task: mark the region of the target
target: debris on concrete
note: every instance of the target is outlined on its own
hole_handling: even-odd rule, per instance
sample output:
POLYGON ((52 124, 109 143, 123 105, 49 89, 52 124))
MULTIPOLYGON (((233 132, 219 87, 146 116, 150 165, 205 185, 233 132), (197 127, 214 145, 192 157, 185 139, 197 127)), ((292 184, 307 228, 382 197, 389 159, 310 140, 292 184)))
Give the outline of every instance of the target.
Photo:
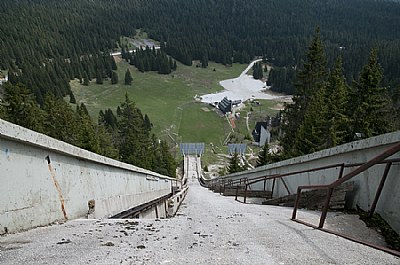
POLYGON ((63 244, 68 244, 72 242, 70 239, 65 239, 63 238, 62 240, 56 243, 56 244, 60 245, 63 244))
MULTIPOLYGON (((205 264, 234 265, 331 264, 377 264, 396 265, 400 264, 400 258, 297 223, 290 220, 292 208, 261 205, 242 204, 229 197, 223 197, 199 186, 196 182, 191 182, 189 191, 185 201, 185 207, 179 210, 181 215, 170 219, 152 220, 148 219, 122 220, 115 219, 105 220, 73 220, 60 225, 39 228, 16 234, 9 234, 0 237, 0 265, 21 264, 39 265, 46 264, 94 264, 98 265, 121 264, 141 264, 145 265, 162 264, 205 264), (60 247, 53 242, 66 242, 72 241, 60 247)), ((318 212, 300 210, 298 216, 308 221, 318 221, 318 212)), ((339 215, 334 218, 327 217, 327 225, 334 226, 336 221, 343 220, 339 215)), ((365 229, 360 227, 359 233, 365 233, 365 229)))

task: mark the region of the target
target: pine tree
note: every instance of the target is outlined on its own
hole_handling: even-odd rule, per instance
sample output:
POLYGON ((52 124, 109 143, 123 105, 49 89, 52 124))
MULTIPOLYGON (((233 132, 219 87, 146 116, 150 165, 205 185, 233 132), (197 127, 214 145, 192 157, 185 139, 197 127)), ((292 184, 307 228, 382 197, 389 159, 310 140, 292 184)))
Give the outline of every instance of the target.
POLYGON ((69 103, 70 102, 72 104, 76 104, 76 100, 74 95, 72 91, 71 91, 69 95, 70 97, 69 103))
POLYGON ((237 152, 235 152, 232 156, 230 160, 229 165, 227 170, 228 174, 230 174, 243 171, 244 170, 240 165, 240 161, 239 156, 237 152))
POLYGON ((119 133, 119 152, 121 161, 151 170, 150 140, 150 137, 148 133, 145 129, 144 120, 143 116, 140 110, 136 108, 134 102, 132 102, 126 93, 125 100, 121 105, 118 125, 119 133))
POLYGON ((158 73, 161 74, 167 74, 171 73, 170 61, 166 55, 166 54, 160 52, 158 56, 158 73))
POLYGON ((98 137, 99 145, 99 153, 102 155, 109 157, 113 159, 119 159, 119 153, 113 141, 113 138, 111 133, 107 131, 107 129, 102 125, 98 125, 97 128, 96 133, 98 137))
POLYGON ((92 122, 87 109, 83 102, 81 105, 77 106, 78 122, 79 126, 77 127, 78 137, 78 146, 84 149, 94 152, 98 153, 100 150, 100 145, 97 133, 97 130, 92 122))
POLYGON ((6 112, 5 105, 2 105, 5 103, 1 102, 0 103, 0 119, 6 119, 6 112))
POLYGON ((118 82, 118 76, 117 72, 113 71, 112 70, 111 84, 117 84, 118 82))
POLYGON ((269 164, 269 163, 273 162, 271 154, 269 152, 269 144, 267 143, 266 142, 262 149, 259 153, 257 161, 256 167, 258 167, 269 164))
POLYGON ((262 65, 260 62, 258 62, 253 65, 253 78, 256 79, 261 79, 263 78, 263 74, 262 65))
POLYGON ((165 175, 172 177, 176 177, 176 164, 170 152, 169 151, 168 145, 165 141, 161 141, 160 145, 162 164, 164 169, 166 173, 165 175))
POLYGON ((89 84, 89 78, 87 72, 85 71, 83 75, 83 84, 84 86, 88 86, 89 84))
POLYGON ((128 53, 126 48, 124 47, 126 46, 122 46, 121 49, 121 58, 127 60, 128 58, 128 53))
POLYGON ((79 125, 78 122, 79 118, 75 112, 71 108, 68 103, 63 100, 64 99, 57 98, 52 94, 48 94, 45 98, 43 108, 46 113, 44 122, 45 126, 45 133, 50 136, 59 140, 64 141, 71 144, 79 146, 79 136, 78 129, 79 125))
POLYGON ((109 56, 111 63, 111 69, 115 71, 117 70, 117 65, 113 56, 109 56))
POLYGON ((201 63, 201 67, 203 68, 207 68, 208 66, 208 57, 207 53, 204 53, 200 62, 201 63))
POLYGON ((153 125, 152 124, 147 114, 145 114, 144 119, 144 123, 146 131, 150 132, 152 128, 153 125))
POLYGON ((139 58, 137 67, 139 71, 143 73, 145 72, 145 68, 144 63, 142 59, 140 59, 139 58))
POLYGON ((169 66, 170 69, 170 73, 172 69, 173 71, 174 69, 174 63, 172 59, 172 57, 169 57, 168 59, 170 67, 169 66))
POLYGON ((324 88, 320 88, 313 96, 305 113, 303 121, 295 135, 295 140, 294 145, 292 148, 293 152, 296 156, 303 155, 318 151, 324 149, 328 147, 326 141, 326 121, 325 117, 327 113, 326 105, 324 104, 325 90, 324 88))
POLYGON ((129 70, 128 68, 125 74, 125 85, 131 85, 133 80, 133 79, 129 70))
MULTIPOLYGON (((281 144, 283 148, 284 157, 291 157, 296 155, 296 151, 294 150, 295 142, 298 138, 300 128, 304 122, 305 114, 307 111, 309 105, 312 101, 315 94, 326 87, 328 74, 326 68, 327 62, 322 42, 320 38, 320 30, 317 28, 313 39, 307 53, 307 58, 302 69, 298 72, 295 92, 292 99, 294 103, 287 105, 283 115, 284 119, 282 127, 284 135, 281 140, 281 144)), ((305 130, 304 125, 302 130, 305 130)))
POLYGON ((393 112, 392 110, 393 115, 392 116, 392 120, 394 120, 394 127, 396 130, 400 130, 400 87, 396 87, 392 92, 391 96, 393 103, 393 108, 392 106, 393 112))
POLYGON ((110 127, 110 128, 114 129, 118 126, 118 122, 117 118, 113 113, 111 109, 107 109, 104 114, 104 123, 106 127, 110 127))
POLYGON ((3 85, 4 93, 4 97, 5 103, 3 107, 3 117, 7 120, 11 122, 32 130, 39 132, 44 132, 44 113, 39 107, 33 95, 30 90, 20 83, 15 86, 8 82, 3 85))
POLYGON ((326 107, 328 111, 326 113, 327 128, 326 129, 326 143, 327 147, 333 147, 345 143, 347 138, 350 133, 350 120, 348 116, 348 111, 347 107, 349 103, 349 88, 346 82, 343 72, 342 60, 339 56, 336 61, 335 68, 331 71, 328 84, 326 90, 326 107))
POLYGON ((381 86, 381 82, 383 78, 383 70, 378 62, 377 52, 375 49, 371 51, 368 63, 363 68, 360 74, 358 81, 353 82, 353 87, 351 116, 353 125, 352 130, 352 136, 359 134, 362 138, 366 138, 388 132, 392 130, 393 124, 388 118, 390 102, 386 88, 381 86))
POLYGON ((103 74, 101 70, 97 70, 96 73, 96 84, 103 84, 103 74))

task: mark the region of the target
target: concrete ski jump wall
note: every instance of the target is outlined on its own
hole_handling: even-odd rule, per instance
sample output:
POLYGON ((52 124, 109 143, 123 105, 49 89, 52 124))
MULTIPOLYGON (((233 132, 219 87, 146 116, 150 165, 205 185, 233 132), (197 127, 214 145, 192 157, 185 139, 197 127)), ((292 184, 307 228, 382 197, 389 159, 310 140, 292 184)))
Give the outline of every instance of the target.
POLYGON ((73 146, 8 122, 0 120, 0 234, 28 229, 34 227, 46 225, 55 222, 84 217, 90 213, 90 217, 99 218, 107 217, 142 204, 167 195, 171 193, 171 185, 172 179, 147 170, 113 160, 73 146))
MULTIPOLYGON (((349 143, 307 155, 271 164, 251 170, 233 174, 221 177, 214 180, 225 179, 237 180, 245 177, 250 181, 254 178, 276 174, 282 174, 301 171, 341 163, 350 164, 363 163, 382 153, 392 146, 400 142, 400 131, 349 143)), ((400 234, 400 163, 397 162, 392 164, 391 168, 377 205, 376 211, 400 234)), ((348 195, 347 202, 348 206, 355 208, 357 206, 364 210, 368 211, 373 202, 378 187, 385 169, 385 164, 380 165, 376 165, 350 180, 354 182, 354 191, 348 195)), ((338 179, 341 167, 334 168, 283 177, 291 193, 295 194, 299 185, 309 185, 328 184, 338 179)), ((274 190, 274 197, 278 197, 287 195, 287 191, 282 181, 277 180, 274 190)), ((264 186, 264 181, 251 185, 251 190, 263 190, 264 186)), ((266 190, 272 190, 272 180, 266 182, 266 190)), ((358 167, 345 168, 344 175, 353 170, 358 167)), ((400 158, 400 152, 398 152, 389 158, 400 158)))

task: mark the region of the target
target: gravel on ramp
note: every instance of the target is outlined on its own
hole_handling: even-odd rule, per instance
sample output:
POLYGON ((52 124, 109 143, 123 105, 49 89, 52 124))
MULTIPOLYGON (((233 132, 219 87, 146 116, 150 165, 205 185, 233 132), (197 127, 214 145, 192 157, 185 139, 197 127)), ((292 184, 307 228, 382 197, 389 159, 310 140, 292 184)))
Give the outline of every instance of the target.
MULTIPOLYGON (((118 220, 73 220, 61 225, 38 228, 24 232, 0 237, 0 264, 153 264, 290 264, 400 264, 400 259, 391 255, 297 223, 290 220, 292 208, 257 205, 247 205, 237 202, 231 197, 223 197, 199 186, 196 180, 190 180, 189 192, 175 218, 158 220, 140 219, 118 220)), ((301 211, 302 216, 314 215, 305 211, 301 211)))

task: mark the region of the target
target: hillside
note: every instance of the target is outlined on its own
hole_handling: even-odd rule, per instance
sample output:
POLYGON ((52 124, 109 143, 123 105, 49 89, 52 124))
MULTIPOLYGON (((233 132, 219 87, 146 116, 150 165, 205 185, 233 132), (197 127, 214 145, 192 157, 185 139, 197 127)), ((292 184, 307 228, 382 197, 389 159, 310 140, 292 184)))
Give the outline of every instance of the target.
POLYGON ((0 69, 10 69, 11 81, 25 83, 34 92, 39 103, 43 103, 43 98, 48 90, 57 95, 65 95, 71 93, 68 84, 69 79, 81 77, 90 70, 87 64, 103 64, 106 62, 91 62, 91 56, 82 61, 82 55, 96 54, 113 50, 118 48, 117 42, 121 36, 133 36, 140 27, 147 31, 150 38, 166 43, 165 51, 184 64, 191 65, 192 60, 208 60, 226 64, 233 62, 247 62, 255 56, 265 56, 274 66, 299 67, 304 57, 304 49, 307 45, 315 28, 320 25, 322 37, 325 41, 328 58, 331 64, 338 53, 343 54, 346 76, 349 81, 360 71, 372 47, 378 47, 380 62, 385 70, 385 84, 395 87, 399 85, 400 69, 398 65, 400 58, 400 6, 397 2, 365 0, 338 1, 298 0, 281 1, 277 0, 257 0, 243 1, 179 0, 175 1, 163 0, 126 0, 123 4, 104 0, 88 1, 23 0, 19 1, 5 0, 0 3, 1 14, 0 19, 1 30, 0 39, 0 69))
MULTIPOLYGON (((256 58, 264 61, 254 69, 253 77, 261 78, 266 65, 271 69, 268 84, 272 90, 295 95, 296 101, 288 116, 291 122, 285 122, 286 136, 295 134, 299 150, 288 155, 306 153, 353 139, 355 134, 373 135, 397 129, 400 104, 400 4, 396 1, 354 0, 320 1, 240 0, 128 0, 124 1, 92 0, 23 0, 17 1, 5 0, 0 2, 0 70, 7 73, 10 83, 4 89, 6 103, 0 106, 0 117, 91 150, 101 150, 102 154, 111 153, 113 157, 118 157, 115 147, 126 148, 120 140, 122 127, 132 133, 131 143, 136 142, 138 137, 145 135, 146 141, 141 147, 144 153, 156 145, 158 137, 168 141, 174 147, 181 141, 207 141, 221 147, 230 139, 239 142, 250 139, 251 128, 244 121, 250 111, 252 122, 265 119, 267 114, 275 114, 266 101, 256 105, 247 105, 237 122, 216 117, 209 107, 197 103, 196 96, 216 92, 219 88, 218 82, 237 76, 246 64, 256 58), (333 107, 337 101, 332 95, 340 97, 340 118, 350 131, 340 130, 340 139, 325 137, 334 135, 339 127, 331 125, 337 118, 328 115, 330 110, 323 108, 324 116, 316 111, 328 101, 333 107), (128 126, 129 114, 124 119, 117 107, 127 110, 134 108, 137 121, 142 128, 138 132, 128 126), (128 53, 132 41, 139 44, 138 35, 159 45, 160 49, 146 49, 147 42, 143 41, 136 53, 128 53), (64 97, 77 109, 61 112, 65 102, 60 102, 64 97), (377 119, 391 121, 384 126, 374 125, 374 129, 367 128, 377 119), (360 121, 369 111, 371 105, 374 109, 371 121, 360 121), (126 74, 133 75, 132 85, 122 85, 126 74), (336 80, 340 83, 344 95, 336 95, 336 80), (318 47, 309 46, 317 31, 318 47), (313 63, 317 64, 319 78, 314 80, 313 63), (313 140, 314 125, 321 129, 317 138, 313 140), (95 121, 99 111, 107 112, 107 119, 101 114, 97 125, 95 121), (318 58, 312 58, 312 48, 316 48, 318 58), (111 142, 111 151, 101 145, 111 142), (85 121, 83 130, 79 125, 80 118, 85 121), (306 111, 310 104, 314 109, 310 114, 306 111), (121 58, 110 54, 121 51, 121 58), (260 107, 259 117, 253 107, 260 107), (313 147, 314 140, 322 142, 313 147), (368 73, 372 65, 373 74, 368 73), (63 116, 62 123, 57 115, 63 116), (329 124, 324 123, 329 116, 329 124), (319 102, 313 102, 319 96, 319 102)), ((155 165, 160 161, 151 160, 147 164, 155 165)), ((285 147, 293 146, 290 141, 286 141, 285 147)), ((153 153, 157 158, 158 146, 153 153)))
MULTIPOLYGON (((121 82, 112 86, 110 80, 105 80, 103 85, 97 85, 94 79, 88 86, 83 86, 77 79, 70 83, 78 105, 84 103, 93 119, 97 117, 100 110, 104 110, 109 108, 115 112, 117 107, 124 99, 126 93, 144 113, 148 115, 153 125, 152 131, 158 136, 169 142, 171 146, 176 146, 182 142, 204 142, 208 144, 213 143, 222 153, 227 154, 223 143, 228 135, 232 131, 227 120, 215 112, 214 108, 195 99, 196 94, 198 96, 219 91, 224 89, 219 85, 219 81, 239 76, 247 65, 243 64, 233 64, 231 68, 220 64, 210 62, 208 68, 204 68, 179 64, 177 70, 169 75, 160 75, 155 72, 142 73, 117 56, 118 74, 121 78, 127 69, 131 71, 133 79, 132 85, 128 86, 121 82)), ((277 101, 262 101, 249 120, 250 132, 247 129, 245 117, 250 110, 251 104, 247 103, 241 111, 243 118, 238 120, 234 131, 243 139, 249 135, 258 120, 265 119, 267 115, 272 116, 276 114, 277 101)), ((174 148, 175 153, 179 149, 174 148)))

